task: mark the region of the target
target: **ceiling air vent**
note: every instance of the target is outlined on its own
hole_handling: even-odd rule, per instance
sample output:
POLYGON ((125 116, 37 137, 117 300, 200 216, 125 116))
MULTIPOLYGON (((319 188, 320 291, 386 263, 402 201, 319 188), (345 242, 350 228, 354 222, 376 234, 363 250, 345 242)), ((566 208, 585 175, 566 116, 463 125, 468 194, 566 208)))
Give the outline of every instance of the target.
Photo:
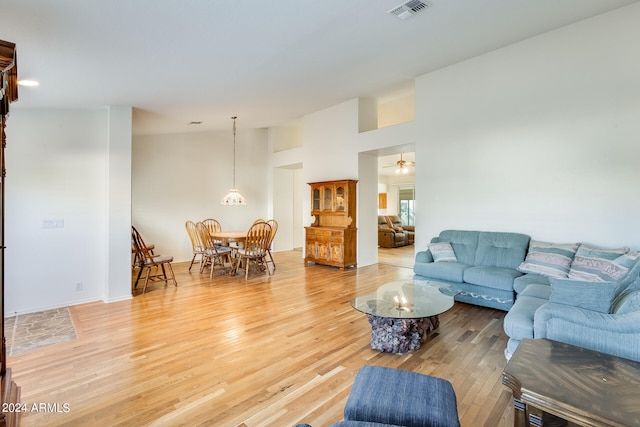
POLYGON ((387 13, 392 14, 396 16, 400 19, 404 20, 425 9, 430 6, 430 3, 417 0, 410 0, 403 3, 388 11, 387 13))

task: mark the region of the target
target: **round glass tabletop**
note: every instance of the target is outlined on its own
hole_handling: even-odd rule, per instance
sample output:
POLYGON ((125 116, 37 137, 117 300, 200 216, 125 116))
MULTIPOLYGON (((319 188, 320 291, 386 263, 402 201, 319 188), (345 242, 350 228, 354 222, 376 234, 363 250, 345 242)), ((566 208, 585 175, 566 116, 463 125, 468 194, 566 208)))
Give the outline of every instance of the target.
POLYGON ((461 291, 443 283, 433 281, 408 279, 395 281, 380 286, 374 293, 354 298, 351 302, 352 307, 364 313, 381 317, 405 319, 423 318, 438 315, 450 309, 454 303, 454 296, 461 291))

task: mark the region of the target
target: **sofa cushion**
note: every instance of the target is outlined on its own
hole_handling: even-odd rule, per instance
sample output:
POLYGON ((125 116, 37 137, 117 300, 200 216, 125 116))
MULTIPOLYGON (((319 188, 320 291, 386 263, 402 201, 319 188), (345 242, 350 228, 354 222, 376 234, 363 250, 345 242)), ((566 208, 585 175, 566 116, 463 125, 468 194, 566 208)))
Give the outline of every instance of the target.
POLYGON ((480 266, 501 267, 516 269, 522 263, 525 258, 530 239, 527 235, 516 233, 492 232, 480 232, 478 239, 478 245, 474 265, 480 266))
POLYGON ((470 267, 464 271, 463 278, 465 282, 472 284, 485 286, 491 288, 506 290, 512 290, 514 279, 523 274, 514 269, 494 267, 479 266, 477 267, 470 267))
POLYGON ((525 290, 530 284, 537 284, 550 285, 549 277, 535 274, 525 274, 514 279, 513 287, 515 292, 519 294, 525 290))
POLYGON ((440 242, 450 242, 459 262, 470 265, 474 265, 478 242, 478 237, 480 232, 476 231, 454 230, 445 230, 440 233, 438 240, 440 242))
POLYGON ((463 282, 464 271, 470 266, 459 262, 442 262, 438 263, 432 262, 434 263, 416 263, 414 266, 414 270, 415 274, 436 280, 442 280, 459 283, 463 282))
POLYGON ((625 266, 626 261, 621 256, 629 253, 629 248, 625 247, 614 249, 603 249, 584 244, 580 244, 573 261, 568 274, 569 279, 581 281, 600 282, 615 281, 620 279, 626 275, 629 268, 625 266), (616 259, 620 259, 620 263, 615 262, 616 259))
POLYGON ((552 277, 566 278, 572 261, 578 248, 578 244, 558 244, 536 241, 532 240, 529 245, 528 252, 524 261, 518 268, 522 273, 529 273, 552 277))
POLYGON ((433 256, 434 262, 456 262, 457 260, 454 250, 449 242, 442 242, 438 243, 433 243, 429 244, 429 250, 433 256))
POLYGON ((615 294, 617 282, 598 282, 580 281, 551 278, 551 295, 548 302, 569 305, 603 313, 609 313, 615 294))

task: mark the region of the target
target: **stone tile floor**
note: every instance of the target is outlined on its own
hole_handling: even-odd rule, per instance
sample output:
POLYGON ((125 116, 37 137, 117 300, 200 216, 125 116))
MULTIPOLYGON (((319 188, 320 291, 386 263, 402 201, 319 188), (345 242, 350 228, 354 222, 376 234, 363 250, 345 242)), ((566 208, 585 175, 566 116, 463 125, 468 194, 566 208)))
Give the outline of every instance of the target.
POLYGON ((77 339, 77 335, 68 308, 64 307, 45 311, 14 316, 5 319, 5 330, 7 353, 10 356, 19 354, 36 349, 59 343, 77 339))

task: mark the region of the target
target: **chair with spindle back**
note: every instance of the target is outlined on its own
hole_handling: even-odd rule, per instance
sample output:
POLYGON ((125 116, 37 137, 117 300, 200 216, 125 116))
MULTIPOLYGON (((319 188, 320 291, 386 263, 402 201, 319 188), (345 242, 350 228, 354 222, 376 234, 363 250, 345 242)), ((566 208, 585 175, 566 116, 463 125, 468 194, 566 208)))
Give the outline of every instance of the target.
POLYGON ((211 266, 210 275, 210 279, 212 279, 215 268, 218 265, 225 269, 225 262, 229 263, 229 268, 233 268, 233 265, 231 257, 232 250, 230 248, 219 245, 214 240, 211 235, 210 229, 202 222, 198 222, 196 226, 197 231, 203 244, 203 255, 204 259, 201 265, 201 272, 203 272, 205 267, 209 265, 211 266))
POLYGON ((271 251, 271 247, 277 231, 278 229, 278 222, 274 219, 270 219, 265 222, 270 225, 271 228, 270 239, 267 246, 267 254, 269 257, 269 261, 273 266, 273 268, 274 272, 276 267, 271 251))
POLYGON ((163 281, 168 285, 169 281, 173 281, 176 287, 177 283, 171 264, 174 257, 170 256, 154 255, 149 248, 144 242, 143 238, 134 226, 132 226, 132 245, 136 253, 137 263, 140 270, 136 279, 134 286, 136 288, 143 271, 146 267, 146 273, 144 285, 142 293, 144 294, 149 281, 163 281), (151 274, 152 269, 155 269, 154 274, 151 274), (161 272, 157 271, 159 267, 161 272), (167 275, 168 270, 169 276, 167 275))
POLYGON ((200 263, 204 262, 204 245, 201 239, 195 223, 192 221, 186 221, 185 226, 186 229, 191 242, 193 255, 189 268, 190 272, 195 261, 197 256, 200 255, 200 263))
POLYGON ((245 243, 244 248, 238 249, 239 261, 245 265, 245 279, 248 279, 249 265, 250 263, 254 263, 258 268, 263 267, 270 276, 271 272, 266 264, 265 259, 267 255, 267 249, 271 234, 271 226, 267 223, 263 221, 261 222, 255 222, 248 230, 245 243))

